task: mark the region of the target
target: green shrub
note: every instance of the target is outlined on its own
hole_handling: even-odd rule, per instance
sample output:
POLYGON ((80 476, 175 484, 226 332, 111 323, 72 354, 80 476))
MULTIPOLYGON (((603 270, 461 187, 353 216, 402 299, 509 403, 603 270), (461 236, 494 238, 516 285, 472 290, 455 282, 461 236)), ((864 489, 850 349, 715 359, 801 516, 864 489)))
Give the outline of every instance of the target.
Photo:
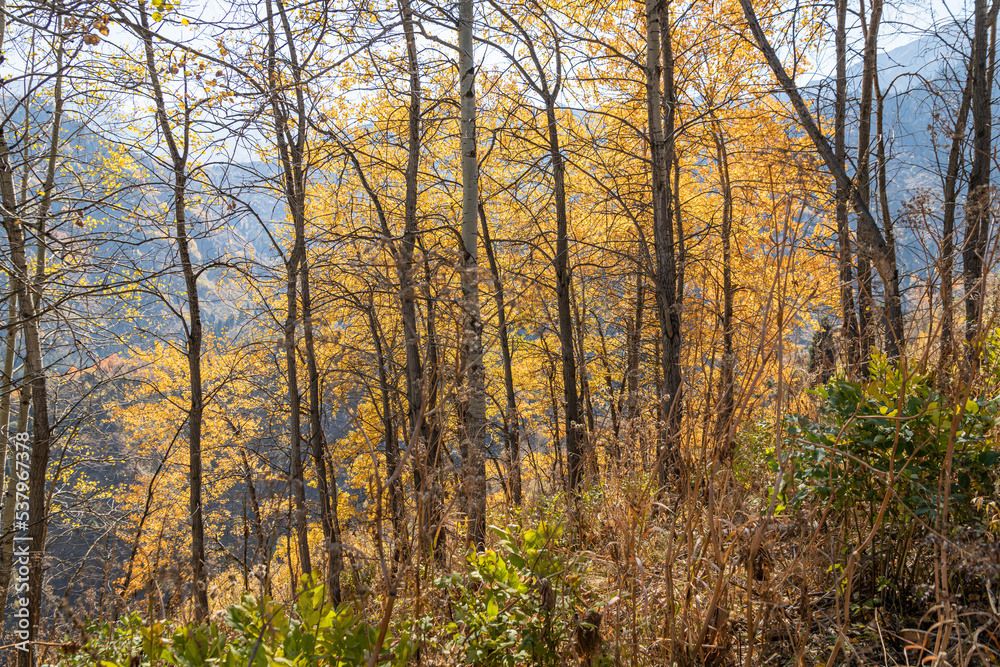
POLYGON ((582 578, 587 565, 579 554, 567 557, 564 550, 557 548, 563 536, 563 528, 543 521, 535 528, 520 532, 495 527, 491 528, 499 538, 499 549, 467 555, 468 573, 441 576, 436 579, 437 587, 447 593, 453 619, 436 638, 440 650, 465 664, 511 667, 518 665, 558 665, 564 663, 578 612, 583 610, 582 578))
MULTIPOLYGON (((295 666, 318 665, 344 667, 365 664, 376 641, 377 629, 355 615, 350 604, 333 607, 326 599, 323 585, 312 585, 305 577, 293 608, 288 609, 268 599, 259 600, 249 595, 226 610, 224 623, 183 624, 175 625, 162 621, 144 623, 139 614, 132 614, 113 625, 106 623, 91 623, 87 629, 88 641, 81 649, 64 655, 58 664, 66 666, 99 664, 103 667, 124 667, 134 665, 159 665, 247 667, 295 666)), ((405 665, 415 648, 405 634, 398 638, 393 651, 385 654, 379 665, 405 665)))
POLYGON ((862 503, 881 503, 891 478, 894 498, 887 511, 897 519, 918 517, 933 526, 942 502, 939 489, 954 424, 955 433, 949 506, 949 515, 960 521, 973 521, 977 516, 973 499, 993 492, 992 469, 1000 458, 993 433, 1000 411, 997 397, 979 396, 959 406, 948 402, 935 391, 926 375, 912 374, 904 378, 900 370, 880 356, 872 360, 869 382, 857 383, 834 379, 814 392, 822 399, 817 420, 797 415, 786 419, 787 444, 795 454, 793 481, 786 490, 788 501, 796 505, 807 499, 830 501, 835 509, 845 510, 862 503))

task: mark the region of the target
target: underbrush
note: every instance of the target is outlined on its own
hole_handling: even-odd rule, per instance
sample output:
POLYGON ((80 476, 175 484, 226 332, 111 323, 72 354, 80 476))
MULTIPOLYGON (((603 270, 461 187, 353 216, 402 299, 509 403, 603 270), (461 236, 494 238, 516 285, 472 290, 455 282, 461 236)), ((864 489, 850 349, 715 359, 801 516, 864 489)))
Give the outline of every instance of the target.
POLYGON ((58 665, 149 665, 497 665, 809 665, 813 664, 958 665, 996 664, 1000 651, 1000 555, 996 433, 1000 404, 991 388, 953 398, 939 392, 931 376, 902 372, 876 358, 869 381, 853 383, 837 378, 816 390, 818 403, 812 415, 785 415, 780 424, 761 416, 739 434, 734 466, 690 464, 674 489, 658 489, 653 472, 622 467, 605 469, 601 482, 575 496, 557 494, 514 512, 495 506, 486 550, 402 561, 374 578, 371 596, 353 597, 335 608, 325 601, 323 588, 304 580, 294 599, 281 602, 249 596, 202 625, 146 619, 134 612, 114 625, 87 623, 64 646, 58 665))
MULTIPOLYGON (((571 555, 564 537, 564 527, 543 522, 527 530, 492 528, 498 548, 467 554, 465 568, 433 578, 437 596, 429 607, 444 609, 444 619, 431 612, 415 618, 367 617, 357 614, 354 601, 335 607, 326 600, 324 587, 304 578, 293 603, 287 605, 246 595, 240 603, 229 607, 217 619, 205 624, 149 622, 136 612, 115 623, 87 623, 82 630, 82 642, 66 641, 58 664, 121 667, 168 664, 195 667, 207 665, 254 665, 259 667, 282 665, 405 665, 420 653, 433 664, 520 665, 562 665, 575 653, 586 656, 599 646, 599 615, 586 607, 583 578, 588 562, 582 555, 571 555), (381 622, 390 632, 380 635, 381 622)), ((419 608, 410 598, 410 610, 419 608)))

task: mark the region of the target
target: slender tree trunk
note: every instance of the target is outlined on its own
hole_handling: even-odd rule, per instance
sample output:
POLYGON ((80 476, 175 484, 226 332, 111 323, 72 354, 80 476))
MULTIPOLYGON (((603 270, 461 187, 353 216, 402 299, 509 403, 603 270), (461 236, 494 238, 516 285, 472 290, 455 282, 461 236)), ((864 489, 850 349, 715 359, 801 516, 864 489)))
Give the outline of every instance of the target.
POLYGON ((483 240, 494 284, 494 294, 498 315, 498 333, 501 351, 506 401, 505 426, 505 433, 508 464, 508 487, 511 497, 511 503, 520 508, 522 501, 522 488, 520 450, 520 420, 513 381, 512 360, 509 338, 504 290, 499 267, 495 254, 484 207, 480 202, 479 213, 483 240))
MULTIPOLYGON (((378 366, 381 398, 381 413, 386 461, 386 475, 388 480, 395 475, 400 462, 400 454, 392 408, 392 389, 390 385, 386 366, 387 362, 382 343, 382 333, 375 316, 374 302, 370 301, 366 310, 376 354, 376 362, 378 366)), ((396 548, 400 549, 405 542, 405 537, 402 525, 403 513, 403 499, 402 476, 398 475, 388 489, 389 503, 389 515, 393 528, 396 548)))
POLYGON ((723 256, 723 311, 722 318, 723 340, 723 350, 720 368, 720 380, 716 427, 717 458, 726 464, 732 460, 733 452, 733 426, 735 367, 736 359, 733 342, 733 294, 731 248, 731 236, 733 204, 727 149, 721 127, 717 123, 716 142, 720 189, 723 200, 723 211, 721 232, 723 256))
MULTIPOLYGON (((433 281, 429 255, 418 236, 418 245, 422 255, 424 272, 423 291, 425 308, 424 323, 426 347, 423 377, 427 407, 424 416, 426 447, 420 470, 426 473, 430 491, 426 496, 427 502, 423 506, 426 515, 424 523, 432 534, 437 536, 433 555, 439 559, 443 557, 446 537, 443 527, 444 492, 442 474, 444 450, 443 441, 444 426, 437 412, 440 387, 443 374, 439 354, 438 337, 436 333, 437 321, 435 300, 431 292, 433 281)), ((467 509, 467 503, 460 508, 464 513, 467 509)))
POLYGON ((681 309, 684 300, 685 270, 687 259, 685 239, 680 192, 681 158, 676 149, 676 141, 674 141, 672 155, 674 184, 673 191, 673 211, 676 227, 676 244, 677 248, 676 269, 677 278, 676 297, 677 306, 681 309))
MULTIPOLYGON (((4 539, 0 556, 0 591, 2 591, 3 602, 6 603, 12 576, 15 523, 16 489, 18 480, 16 461, 16 452, 12 449, 12 455, 9 460, 9 469, 4 500, 1 522, 4 539)), ((14 433, 21 434, 27 434, 28 417, 31 404, 31 398, 27 378, 22 378, 22 382, 18 390, 19 396, 18 415, 14 433)))
MULTIPOLYGON (((46 249, 45 242, 46 226, 54 187, 63 110, 64 43, 57 37, 55 78, 53 100, 54 105, 44 180, 36 219, 36 264, 34 281, 29 275, 26 254, 27 240, 24 236, 24 218, 14 222, 7 231, 12 245, 12 260, 17 274, 12 282, 17 288, 25 346, 25 374, 31 385, 34 436, 30 452, 27 542, 30 550, 29 567, 29 618, 31 639, 36 641, 40 626, 43 599, 42 590, 48 518, 46 483, 51 436, 47 410, 47 391, 44 367, 44 353, 41 348, 38 315, 45 283, 46 249)), ((26 666, 34 663, 34 652, 18 651, 18 664, 26 666)), ((13 184, 11 171, 9 193, 4 182, 3 203, 17 206, 13 196, 13 184)), ((4 140, 3 145, 3 163, 9 166, 10 155, 4 140)), ((21 458, 16 453, 11 463, 21 458)), ((57 24, 61 32, 61 17, 57 24)), ((17 466, 13 464, 12 477, 17 466)))
POLYGON ((296 251, 293 251, 294 259, 290 259, 286 266, 286 317, 283 330, 289 402, 290 454, 290 474, 296 536, 297 554, 303 575, 310 575, 312 570, 307 528, 307 514, 301 439, 301 397, 298 386, 298 377, 296 339, 298 308, 297 284, 298 280, 298 264, 302 260, 296 243, 296 251))
POLYGON ((645 282, 642 270, 636 270, 636 284, 634 314, 629 326, 628 337, 628 356, 626 376, 627 380, 627 393, 623 413, 623 419, 628 421, 631 433, 636 431, 635 421, 641 417, 638 408, 640 370, 641 344, 643 321, 643 313, 645 301, 644 286, 645 282))
MULTIPOLYGON (((861 355, 861 335, 855 307, 853 285, 854 277, 850 227, 848 217, 849 191, 839 180, 836 185, 836 212, 841 305, 843 325, 842 330, 847 376, 851 379, 858 377, 861 355)), ((837 57, 836 76, 835 121, 834 128, 835 158, 842 168, 846 168, 846 115, 847 93, 846 62, 846 22, 847 0, 835 0, 837 17, 836 38, 836 53, 837 57)))
POLYGON ((555 262, 557 309, 562 366, 566 451, 569 491, 576 492, 582 483, 584 474, 582 451, 584 447, 584 429, 581 421, 573 333, 573 325, 570 300, 571 280, 568 240, 568 218, 565 185, 565 169, 559 136, 553 96, 546 86, 544 92, 550 158, 553 174, 556 209, 557 233, 555 262))
POLYGON ((9 299, 3 373, 0 397, 0 439, 2 443, 2 458, 0 458, 0 474, 4 475, 4 485, 3 509, 0 515, 0 628, 5 618, 7 596, 11 574, 13 541, 14 500, 16 491, 15 456, 7 457, 9 449, 13 455, 14 440, 11 436, 10 421, 11 400, 14 387, 13 376, 18 326, 17 321, 17 296, 18 290, 15 284, 16 278, 11 274, 9 278, 9 284, 11 288, 9 299))
MULTIPOLYGON (((882 5, 881 0, 872 0, 872 9, 870 23, 866 31, 863 61, 861 98, 859 113, 858 148, 858 166, 855 178, 855 187, 864 205, 870 209, 870 180, 871 126, 872 104, 875 70, 877 66, 876 53, 877 37, 880 24, 882 5)), ((873 293, 872 275, 868 257, 863 252, 858 261, 859 299, 860 304, 859 321, 861 336, 861 374, 867 377, 871 349, 875 341, 877 322, 873 293)), ((887 342, 892 338, 892 331, 887 331, 887 342)), ((862 21, 864 21, 864 4, 862 3, 862 21)), ((887 344, 887 349, 896 345, 887 344)))
POLYGON ((292 248, 285 261, 286 283, 286 317, 284 325, 284 340, 290 416, 290 476, 296 535, 297 553, 302 574, 308 576, 312 574, 310 547, 308 541, 308 518, 302 457, 301 398, 298 383, 297 353, 298 291, 299 276, 305 257, 304 222, 304 208, 305 168, 304 161, 306 124, 304 94, 294 41, 283 2, 275 0, 280 20, 286 39, 296 99, 293 111, 296 115, 293 136, 290 120, 278 88, 279 83, 277 33, 271 0, 266 1, 268 32, 267 63, 269 94, 278 155, 282 169, 282 188, 292 221, 294 236, 292 248))
POLYGON ((600 478, 597 457, 592 438, 595 431, 595 426, 593 405, 584 345, 586 337, 586 309, 584 305, 582 315, 577 304, 581 301, 585 301, 582 288, 580 299, 575 299, 572 288, 570 301, 574 321, 575 337, 575 352, 577 356, 577 367, 579 379, 580 397, 583 404, 586 420, 586 429, 583 441, 585 445, 582 449, 583 464, 585 468, 585 475, 589 476, 592 483, 598 483, 600 478))
MULTIPOLYGON (((35 632, 39 626, 42 597, 43 562, 47 527, 46 504, 46 479, 51 439, 48 412, 46 381, 35 302, 26 251, 25 224, 18 214, 18 205, 15 197, 9 147, 0 126, 0 191, 3 207, 3 223, 8 236, 17 292, 21 326, 25 343, 24 358, 25 380, 30 392, 33 415, 33 438, 31 443, 28 476, 28 502, 27 543, 30 550, 29 567, 29 632, 31 639, 36 639, 35 632)), ((18 652, 18 665, 25 667, 33 663, 32 653, 18 652)))
POLYGON ((343 551, 339 539, 335 539, 333 515, 337 500, 336 478, 331 474, 328 478, 323 446, 322 413, 319 372, 316 358, 309 277, 308 257, 306 252, 302 260, 300 275, 304 339, 305 343, 308 380, 310 428, 310 446, 316 473, 318 493, 321 506, 321 521, 327 555, 327 567, 325 581, 327 598, 335 605, 339 605, 341 601, 340 575, 343 570, 343 551))
MULTIPOLYGON (((433 518, 436 514, 434 508, 440 504, 439 489, 435 486, 438 455, 437 438, 432 437, 429 419, 423 418, 432 408, 431 399, 435 397, 435 382, 430 382, 432 392, 427 391, 421 357, 421 343, 417 320, 417 284, 414 278, 415 264, 414 256, 418 241, 417 204, 420 147, 421 85, 412 9, 409 0, 399 0, 399 9, 405 40, 409 85, 409 99, 407 105, 407 158, 405 170, 404 227, 400 243, 396 243, 389 222, 387 211, 366 176, 366 172, 355 153, 340 141, 377 213, 384 239, 393 257, 399 283, 398 295, 404 338, 405 358, 407 432, 403 437, 408 446, 414 445, 413 472, 418 535, 422 551, 432 555, 437 545, 431 541, 437 531, 433 518)), ((429 356, 437 350, 432 334, 428 343, 429 356)), ((428 358, 427 366, 432 372, 436 367, 436 360, 428 358)))
POLYGON ((954 240, 958 178, 961 168, 967 120, 971 106, 972 69, 970 65, 955 122, 943 188, 943 202, 941 278, 942 325, 939 369, 943 374, 955 359, 954 284, 954 272, 955 250, 954 240))
POLYGON ((476 143, 476 115, 475 70, 473 39, 474 0, 460 0, 458 30, 461 129, 462 203, 462 236, 463 246, 461 279, 464 317, 462 341, 463 374, 465 382, 463 400, 459 401, 464 445, 469 454, 465 472, 468 491, 468 513, 469 517, 467 543, 482 549, 485 543, 486 525, 486 410, 485 371, 483 363, 482 322, 479 298, 478 257, 478 238, 479 182, 476 143))
POLYGON ((327 487, 330 492, 330 504, 328 510, 328 518, 330 533, 331 552, 329 557, 332 563, 328 562, 328 577, 330 581, 331 590, 337 595, 335 599, 331 593, 331 603, 340 604, 342 592, 340 580, 344 566, 343 555, 343 538, 339 521, 337 483, 334 464, 330 448, 324 431, 321 427, 318 431, 320 435, 319 449, 324 465, 321 471, 324 475, 328 475, 327 487))
MULTIPOLYGON (((874 76, 874 88, 877 100, 876 115, 876 146, 877 168, 876 173, 880 207, 884 233, 891 265, 895 268, 893 280, 898 286, 899 280, 898 263, 896 257, 894 226, 888 198, 887 183, 887 158, 883 128, 884 114, 884 99, 879 86, 877 69, 874 76)), ((890 333, 886 338, 886 353, 889 359, 898 359, 901 353, 900 345, 901 341, 891 334, 890 322, 886 319, 886 328, 890 333)), ((888 312, 892 306, 887 300, 885 306, 884 313, 888 312)))
POLYGON ((612 423, 612 431, 613 437, 609 461, 620 462, 621 455, 620 448, 620 419, 615 399, 615 390, 603 323, 596 312, 592 312, 600 341, 601 361, 604 371, 604 380, 608 395, 608 409, 612 423))
POLYGON ((875 319, 873 291, 873 275, 870 263, 863 250, 859 254, 857 262, 859 312, 858 316, 860 335, 860 375, 868 379, 872 347, 875 343, 875 319))
POLYGON ((204 402, 201 371, 202 325, 196 273, 190 256, 187 218, 187 165, 190 125, 190 109, 185 101, 180 128, 183 137, 178 143, 172 120, 168 114, 157 69, 145 5, 140 5, 140 15, 147 70, 152 86, 157 119, 172 162, 173 174, 174 216, 176 240, 185 287, 188 315, 185 325, 187 356, 189 372, 190 404, 188 418, 189 448, 189 508, 192 536, 192 594, 196 619, 200 621, 208 616, 207 578, 205 560, 202 496, 202 419, 204 402))
POLYGON ((425 553, 432 554, 443 544, 435 544, 437 507, 440 503, 437 475, 437 445, 431 437, 428 420, 419 418, 425 407, 424 375, 420 354, 420 338, 417 327, 416 301, 417 289, 414 279, 414 256, 418 237, 417 213, 418 175, 420 156, 420 121, 422 96, 411 0, 399 0, 400 14, 404 32, 409 81, 407 162, 405 171, 404 226, 399 260, 401 316, 403 326, 406 361, 408 420, 411 431, 421 425, 416 450, 421 453, 414 458, 414 485, 419 516, 418 521, 420 542, 425 553))
MULTIPOLYGON (((12 574, 14 538, 14 529, 16 494, 16 489, 18 478, 16 471, 16 454, 11 443, 12 455, 8 460, 8 467, 3 509, 0 518, 0 528, 3 538, 0 542, 0 591, 5 612, 12 574)), ((18 391, 19 397, 18 416, 14 431, 18 434, 27 432, 27 422, 31 399, 27 386, 27 380, 23 378, 18 391)), ((7 432, 10 433, 8 424, 7 432)))
POLYGON ((253 477, 253 469, 245 450, 241 447, 240 452, 243 469, 244 482, 247 488, 253 514, 254 528, 257 540, 257 545, 254 559, 255 563, 263 559, 264 568, 261 578, 262 594, 271 596, 270 567, 270 555, 266 537, 263 527, 262 514, 253 477))
POLYGON ((679 433, 681 413, 680 332, 680 315, 676 297, 676 268, 670 186, 670 162, 673 140, 673 62, 670 44, 669 23, 662 20, 669 14, 658 0, 646 0, 647 21, 646 66, 647 108, 652 160, 654 243, 655 247, 655 293, 660 326, 661 366, 663 385, 661 412, 663 427, 657 459, 658 476, 661 487, 666 486, 680 468, 679 433), (660 72, 661 36, 663 40, 662 54, 663 60, 662 74, 666 90, 667 101, 665 110, 661 110, 660 72))
POLYGON ((549 367, 546 374, 549 387, 549 392, 552 414, 552 446, 554 450, 555 458, 554 468, 556 468, 562 489, 565 491, 569 491, 569 483, 563 463, 561 437, 559 425, 560 421, 559 407, 559 403, 555 386, 555 365, 550 354, 549 359, 549 367))
POLYGON ((966 294, 966 337, 970 367, 975 370, 979 364, 979 328, 983 315, 985 279, 984 264, 990 230, 990 170, 992 162, 991 134, 992 130, 992 109, 988 57, 989 53, 988 36, 990 20, 986 0, 975 0, 975 19, 971 66, 972 89, 971 94, 971 107, 973 119, 973 153, 968 188, 965 237, 963 251, 963 275, 966 294))
POLYGON ((192 566, 194 577, 196 618, 201 620, 208 615, 207 578, 205 567, 203 515, 201 486, 202 482, 201 440, 202 420, 204 405, 201 370, 202 326, 197 281, 189 250, 186 215, 186 190, 187 174, 182 161, 175 166, 174 178, 175 218, 177 239, 188 304, 188 332, 187 349, 191 394, 191 405, 189 415, 190 512, 192 523, 192 566))

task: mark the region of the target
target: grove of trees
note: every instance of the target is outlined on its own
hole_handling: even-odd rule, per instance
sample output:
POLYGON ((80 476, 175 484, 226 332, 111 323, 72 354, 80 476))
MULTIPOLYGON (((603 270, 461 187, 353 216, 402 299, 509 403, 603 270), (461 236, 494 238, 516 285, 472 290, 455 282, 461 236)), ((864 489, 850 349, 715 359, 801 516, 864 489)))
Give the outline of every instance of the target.
POLYGON ((944 6, 880 0, 787 3, 761 0, 392 0, 135 0, 0 0, 0 199, 6 243, 0 253, 4 326, 0 408, 0 585, 3 659, 12 665, 630 665, 995 664, 1000 658, 1000 345, 994 109, 998 1, 944 6))

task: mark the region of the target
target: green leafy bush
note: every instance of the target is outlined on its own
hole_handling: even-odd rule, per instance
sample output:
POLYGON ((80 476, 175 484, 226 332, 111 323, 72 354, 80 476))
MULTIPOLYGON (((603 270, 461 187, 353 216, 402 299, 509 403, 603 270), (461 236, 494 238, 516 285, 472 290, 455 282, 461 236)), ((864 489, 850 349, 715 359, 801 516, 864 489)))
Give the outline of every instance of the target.
POLYGON ((520 532, 513 529, 491 528, 499 538, 499 550, 468 554, 468 574, 454 573, 436 578, 436 586, 447 593, 452 619, 435 640, 441 651, 464 664, 511 667, 518 665, 562 665, 570 648, 576 613, 582 610, 582 577, 587 566, 580 555, 566 556, 566 551, 558 548, 563 534, 563 527, 542 522, 536 528, 520 532))
MULTIPOLYGON (((434 581, 448 604, 448 622, 427 615, 417 621, 426 649, 456 663, 487 666, 564 665, 572 649, 574 632, 588 624, 579 620, 588 612, 582 580, 588 565, 583 555, 568 548, 561 525, 541 521, 537 528, 523 530, 493 527, 499 548, 481 553, 469 552, 464 570, 440 576, 434 581)), ((92 623, 86 627, 84 646, 73 646, 57 663, 65 667, 99 664, 103 667, 128 667, 157 665, 255 667, 323 665, 342 667, 367 664, 377 639, 377 627, 356 615, 349 603, 335 608, 326 601, 323 587, 305 580, 291 609, 268 599, 260 600, 248 595, 224 611, 224 620, 201 624, 173 624, 162 621, 145 622, 139 614, 128 615, 116 624, 92 623)), ((378 662, 381 667, 405 665, 415 653, 418 642, 410 620, 395 623, 378 662)))
POLYGON ((795 477, 786 492, 790 503, 797 504, 808 498, 832 502, 834 508, 844 510, 861 503, 881 503, 890 481, 894 498, 888 512, 898 518, 914 515, 933 525, 941 504, 939 484, 952 437, 954 437, 949 513, 962 522, 976 518, 974 498, 993 492, 992 469, 1000 458, 993 433, 1000 413, 1000 404, 996 397, 980 396, 959 406, 947 401, 934 390, 927 375, 913 374, 904 377, 899 369, 877 356, 871 363, 870 380, 859 384, 836 378, 815 391, 822 398, 818 420, 802 416, 790 417, 786 422, 787 444, 795 454, 795 477))
MULTIPOLYGON (((160 620, 145 624, 138 614, 129 615, 117 624, 92 624, 86 629, 89 639, 83 647, 65 654, 58 664, 66 666, 99 664, 103 667, 122 667, 138 665, 180 665, 186 667, 217 665, 228 667, 257 667, 318 665, 344 667, 365 664, 376 641, 377 629, 355 615, 351 605, 333 606, 326 601, 324 587, 304 579, 294 607, 290 610, 268 599, 258 600, 249 595, 226 610, 224 623, 185 624, 173 626, 160 620)), ((415 648, 407 635, 399 637, 392 652, 383 655, 378 665, 405 665, 415 648)))

